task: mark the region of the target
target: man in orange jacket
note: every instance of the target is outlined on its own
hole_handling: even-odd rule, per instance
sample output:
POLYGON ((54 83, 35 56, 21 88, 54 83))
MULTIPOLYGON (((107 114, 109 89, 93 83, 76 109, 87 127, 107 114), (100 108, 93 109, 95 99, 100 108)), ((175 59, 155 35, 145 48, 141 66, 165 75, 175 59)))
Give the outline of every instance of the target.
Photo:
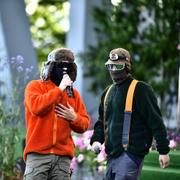
POLYGON ((41 79, 31 81, 27 86, 25 90, 25 97, 24 101, 27 133, 26 136, 26 145, 24 151, 24 158, 26 162, 26 167, 24 175, 24 180, 38 180, 47 179, 70 180, 70 164, 71 160, 74 155, 74 145, 71 134, 72 130, 78 133, 82 133, 87 130, 90 120, 83 102, 80 95, 76 89, 72 88, 72 84, 76 79, 77 71, 77 67, 74 61, 74 54, 68 48, 60 48, 52 51, 48 56, 47 62, 45 63, 41 73, 41 79))

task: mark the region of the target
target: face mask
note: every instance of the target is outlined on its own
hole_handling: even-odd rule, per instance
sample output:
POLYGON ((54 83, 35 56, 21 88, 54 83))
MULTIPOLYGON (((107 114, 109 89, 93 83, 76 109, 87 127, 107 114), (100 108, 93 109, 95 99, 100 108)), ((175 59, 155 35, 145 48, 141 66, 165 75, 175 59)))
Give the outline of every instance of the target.
POLYGON ((56 63, 54 64, 50 74, 50 78, 52 82, 54 82, 58 87, 62 79, 64 74, 68 74, 70 78, 73 82, 76 80, 77 71, 77 67, 75 63, 70 63, 62 62, 60 63, 56 63))
POLYGON ((127 72, 124 68, 123 70, 109 71, 112 79, 114 83, 120 83, 124 81, 129 75, 129 73, 127 73, 127 72))
POLYGON ((55 84, 57 85, 55 86, 59 86, 60 83, 62 79, 64 74, 63 75, 63 71, 62 67, 60 67, 56 65, 54 65, 51 72, 50 77, 51 81, 55 84))

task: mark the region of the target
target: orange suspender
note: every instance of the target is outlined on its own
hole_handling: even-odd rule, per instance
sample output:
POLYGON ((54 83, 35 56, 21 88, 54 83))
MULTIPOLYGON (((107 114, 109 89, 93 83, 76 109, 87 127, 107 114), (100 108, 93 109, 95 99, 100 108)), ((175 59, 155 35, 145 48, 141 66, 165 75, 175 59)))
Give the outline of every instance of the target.
POLYGON ((128 92, 126 98, 125 111, 128 112, 132 112, 132 108, 133 98, 135 88, 138 81, 137 80, 133 80, 130 85, 128 89, 128 92))
POLYGON ((127 149, 129 142, 129 136, 130 132, 131 120, 132 109, 133 101, 134 92, 136 85, 138 81, 137 80, 133 80, 130 85, 128 89, 127 95, 126 98, 125 110, 124 115, 123 129, 122 138, 122 144, 125 150, 127 150, 127 149))
MULTIPOLYGON (((127 95, 126 98, 125 110, 124 117, 123 132, 122 143, 124 148, 127 149, 127 147, 129 143, 129 139, 130 127, 131 117, 133 101, 134 92, 136 85, 138 81, 136 80, 132 80, 132 81, 128 89, 127 95)), ((110 91, 113 86, 113 84, 112 84, 107 91, 104 99, 104 112, 103 116, 104 115, 103 119, 104 121, 103 120, 104 128, 104 138, 105 136, 105 125, 107 105, 108 104, 107 102, 108 96, 110 91)))

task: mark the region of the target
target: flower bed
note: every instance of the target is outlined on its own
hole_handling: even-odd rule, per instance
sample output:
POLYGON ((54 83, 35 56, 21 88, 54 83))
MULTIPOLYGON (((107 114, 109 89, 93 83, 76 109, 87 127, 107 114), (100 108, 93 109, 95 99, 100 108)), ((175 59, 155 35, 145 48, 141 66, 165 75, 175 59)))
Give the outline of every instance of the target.
POLYGON ((168 130, 167 133, 169 141, 170 141, 169 146, 171 149, 176 150, 180 150, 180 134, 172 130, 168 130))
POLYGON ((75 144, 76 149, 75 152, 75 157, 72 159, 71 168, 73 171, 76 170, 77 167, 80 166, 85 163, 88 169, 91 173, 93 173, 95 169, 99 172, 101 172, 105 170, 106 166, 106 157, 105 148, 103 144, 100 152, 97 156, 94 152, 91 151, 90 139, 93 133, 93 130, 88 130, 83 134, 79 136, 75 135, 73 137, 75 144))
MULTIPOLYGON (((90 139, 93 133, 93 130, 88 130, 83 134, 81 135, 73 134, 73 138, 75 143, 76 150, 75 152, 75 156, 72 161, 71 165, 71 169, 74 171, 76 171, 78 167, 79 168, 86 166, 87 171, 94 175, 95 171, 97 171, 97 173, 104 173, 106 168, 106 155, 104 145, 103 143, 101 151, 98 155, 94 154, 95 153, 91 151, 90 139)), ((172 151, 180 150, 180 135, 177 133, 176 133, 173 131, 168 130, 167 133, 169 141, 170 141, 169 146, 171 148, 171 152, 172 151)), ((152 149, 156 149, 156 147, 154 145, 152 149)), ((156 163, 159 167, 158 161, 158 159, 156 163)))

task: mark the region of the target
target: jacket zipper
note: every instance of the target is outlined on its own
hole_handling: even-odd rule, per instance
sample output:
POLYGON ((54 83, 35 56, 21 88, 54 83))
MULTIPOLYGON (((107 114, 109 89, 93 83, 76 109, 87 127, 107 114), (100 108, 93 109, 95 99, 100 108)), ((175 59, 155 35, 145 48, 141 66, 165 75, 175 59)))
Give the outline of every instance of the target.
POLYGON ((55 115, 55 117, 53 129, 53 145, 57 144, 56 143, 57 133, 57 115, 55 115))

